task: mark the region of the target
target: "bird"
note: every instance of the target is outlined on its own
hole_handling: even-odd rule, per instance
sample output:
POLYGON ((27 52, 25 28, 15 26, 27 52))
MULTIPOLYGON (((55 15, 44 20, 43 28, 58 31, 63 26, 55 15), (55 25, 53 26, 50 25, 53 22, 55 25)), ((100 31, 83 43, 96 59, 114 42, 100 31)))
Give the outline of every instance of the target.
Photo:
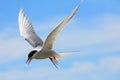
POLYGON ((28 64, 30 64, 31 60, 34 59, 44 59, 49 58, 57 69, 58 67, 58 60, 59 60, 65 56, 75 52, 80 52, 78 51, 65 52, 59 53, 61 52, 55 52, 57 51, 53 50, 55 39, 56 41, 56 38, 65 25, 69 22, 76 13, 78 10, 80 6, 81 5, 78 5, 60 24, 51 32, 49 34, 44 42, 43 41, 36 33, 31 22, 28 18, 24 12, 25 11, 21 8, 18 15, 18 21, 20 33, 20 35, 34 48, 29 52, 27 61, 25 62, 28 64))

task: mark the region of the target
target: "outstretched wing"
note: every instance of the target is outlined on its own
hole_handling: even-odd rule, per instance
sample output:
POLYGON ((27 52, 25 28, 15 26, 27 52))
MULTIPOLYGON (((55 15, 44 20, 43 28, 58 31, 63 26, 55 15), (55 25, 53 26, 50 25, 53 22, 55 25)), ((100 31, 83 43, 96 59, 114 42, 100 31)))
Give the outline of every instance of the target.
POLYGON ((37 36, 33 28, 31 23, 24 13, 23 9, 21 9, 19 13, 19 21, 18 19, 19 24, 20 34, 25 40, 29 42, 29 44, 31 44, 33 48, 35 48, 39 46, 42 46, 43 45, 43 41, 37 36))
POLYGON ((71 19, 75 14, 79 8, 79 6, 78 6, 69 14, 71 15, 69 15, 56 27, 48 36, 43 46, 42 51, 46 51, 52 49, 54 44, 54 42, 56 38, 56 37, 61 30, 71 19))

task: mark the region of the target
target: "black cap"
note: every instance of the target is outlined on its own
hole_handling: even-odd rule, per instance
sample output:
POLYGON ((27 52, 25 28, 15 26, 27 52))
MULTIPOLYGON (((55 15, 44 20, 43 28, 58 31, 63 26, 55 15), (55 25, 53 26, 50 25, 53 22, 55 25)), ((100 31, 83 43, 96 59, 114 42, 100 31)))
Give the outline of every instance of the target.
POLYGON ((37 53, 37 50, 33 50, 28 54, 28 58, 31 58, 35 53, 36 51, 37 53))

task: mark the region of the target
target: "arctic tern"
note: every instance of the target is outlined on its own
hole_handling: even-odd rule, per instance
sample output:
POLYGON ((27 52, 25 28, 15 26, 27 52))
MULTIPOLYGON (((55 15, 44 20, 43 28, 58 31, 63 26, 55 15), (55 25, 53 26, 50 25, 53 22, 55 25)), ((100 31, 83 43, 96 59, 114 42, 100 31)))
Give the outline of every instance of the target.
POLYGON ((30 21, 25 14, 23 10, 24 9, 20 9, 19 15, 18 18, 19 27, 20 31, 20 35, 33 47, 33 50, 28 54, 28 58, 26 62, 28 64, 30 63, 32 59, 44 59, 49 58, 55 66, 57 69, 58 60, 65 56, 66 55, 73 53, 74 53, 74 51, 72 52, 66 52, 60 53, 53 50, 54 43, 56 39, 56 37, 62 29, 71 19, 75 14, 79 8, 80 6, 80 5, 76 7, 63 21, 49 34, 46 39, 44 43, 41 38, 36 34, 31 22, 30 21))

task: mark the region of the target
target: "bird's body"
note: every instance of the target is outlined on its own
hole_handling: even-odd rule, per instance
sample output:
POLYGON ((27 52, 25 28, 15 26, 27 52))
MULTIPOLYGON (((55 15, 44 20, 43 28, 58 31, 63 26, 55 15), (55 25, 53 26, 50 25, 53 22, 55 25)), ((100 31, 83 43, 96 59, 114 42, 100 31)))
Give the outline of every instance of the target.
MULTIPOLYGON (((49 58, 56 67, 57 67, 57 61, 63 57, 65 55, 70 54, 68 53, 64 53, 58 54, 58 52, 54 51, 53 48, 56 37, 65 25, 67 24, 77 11, 79 7, 78 5, 70 14, 70 15, 67 16, 54 30, 50 33, 44 43, 41 38, 37 36, 35 32, 33 26, 32 28, 32 24, 29 20, 24 13, 23 9, 20 10, 19 15, 19 24, 20 34, 33 48, 33 50, 28 54, 28 58, 27 63, 29 64, 32 59, 42 59, 49 58)), ((71 51, 70 53, 72 53, 71 51)))
POLYGON ((51 57, 55 56, 53 57, 58 58, 61 56, 59 54, 52 50, 50 50, 46 52, 38 51, 35 53, 37 54, 32 57, 35 59, 43 59, 51 57))

